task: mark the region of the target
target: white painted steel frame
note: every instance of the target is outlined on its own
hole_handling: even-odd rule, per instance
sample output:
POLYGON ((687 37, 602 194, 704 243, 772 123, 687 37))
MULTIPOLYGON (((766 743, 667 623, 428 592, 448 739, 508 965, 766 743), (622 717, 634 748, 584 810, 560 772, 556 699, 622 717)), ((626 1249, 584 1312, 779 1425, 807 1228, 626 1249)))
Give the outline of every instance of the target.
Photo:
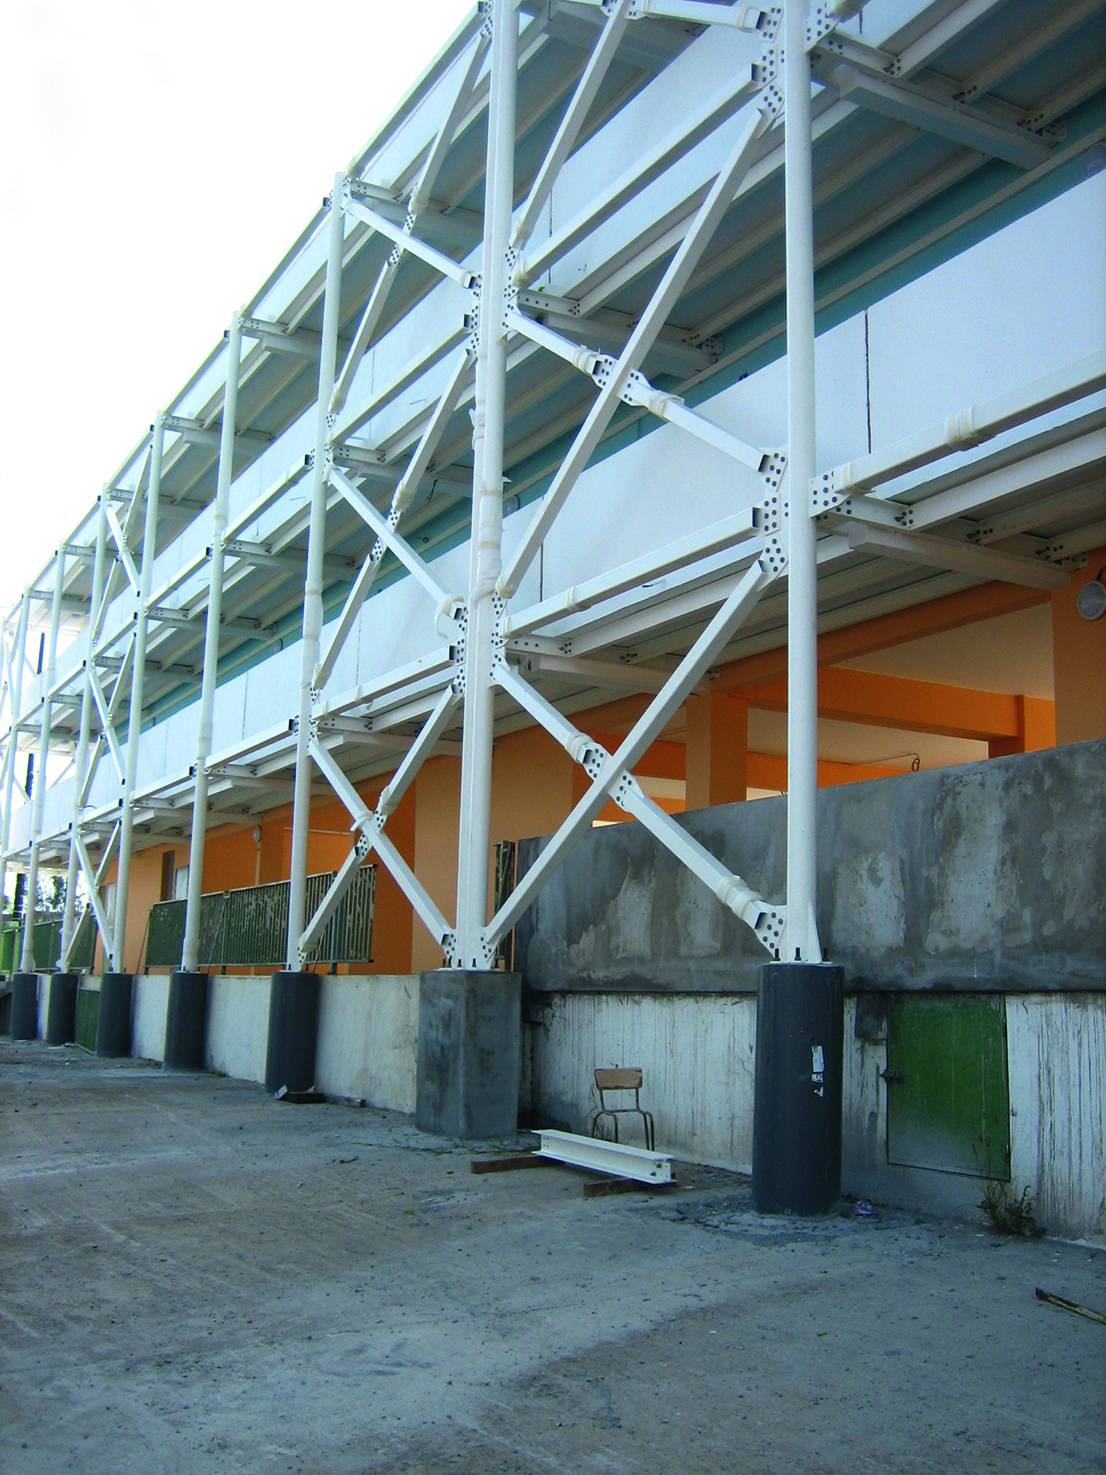
MULTIPOLYGON (((237 783, 266 802, 290 768, 294 785, 288 967, 301 967, 362 862, 374 849, 454 965, 491 967, 499 941, 611 797, 644 825, 751 927, 770 955, 815 962, 821 956, 814 913, 817 571, 860 550, 1050 589, 1099 526, 1035 548, 1032 557, 990 550, 953 529, 922 535, 988 503, 985 473, 949 489, 942 474, 904 493, 887 484, 1106 385, 1106 362, 1089 361, 818 477, 815 465, 812 139, 853 106, 811 101, 811 57, 875 110, 908 106, 937 132, 966 127, 975 143, 1031 164, 1049 152, 1041 137, 903 85, 965 27, 985 17, 995 0, 966 0, 884 66, 896 80, 873 89, 871 51, 833 28, 860 7, 845 0, 808 19, 804 0, 785 5, 783 47, 777 49, 772 12, 684 0, 613 0, 597 18, 589 55, 521 203, 515 209, 516 73, 541 37, 540 23, 518 29, 515 0, 489 0, 439 65, 457 68, 442 115, 402 190, 360 179, 356 160, 310 228, 328 232, 321 333, 273 320, 259 297, 234 319, 225 349, 221 430, 191 412, 159 414, 133 490, 105 489, 98 516, 76 755, 77 806, 68 838, 69 883, 60 961, 72 947, 77 873, 84 875, 110 967, 123 967, 128 878, 137 823, 191 817, 192 854, 182 967, 195 967, 204 843, 212 798, 237 783), (787 905, 772 905, 715 859, 644 793, 632 769, 712 664, 726 657, 742 621, 785 570, 789 652, 787 905), (733 199, 771 171, 783 108, 789 414, 787 452, 750 445, 649 381, 640 366, 657 344, 683 350, 688 367, 704 371, 711 359, 667 323, 681 292, 700 281, 702 256, 733 199), (658 417, 725 454, 762 480, 756 502, 709 528, 519 609, 511 600, 621 405, 658 417), (723 88, 531 252, 533 229, 636 22, 651 16, 754 30, 768 45, 762 63, 723 88), (302 567, 306 557, 299 701, 291 722, 211 755, 223 599, 243 569, 302 567), (496 710, 497 691, 552 734, 591 777, 591 786, 512 896, 487 922, 492 736, 518 722, 496 710), (593 379, 598 392, 504 570, 502 547, 508 368, 545 353, 593 379), (264 352, 319 364, 313 450, 231 520, 234 449, 265 446, 268 437, 236 425, 236 393, 257 360, 240 357, 244 333, 264 352), (193 776, 136 787, 146 679, 164 673, 149 651, 152 625, 185 630, 195 614, 166 602, 207 568, 204 652, 193 776), (527 291, 536 278, 735 114, 737 136, 713 180, 687 197, 685 214, 606 271, 596 268, 572 302, 527 291), (455 922, 452 926, 383 830, 421 765, 455 724, 462 704, 462 794, 455 922), (444 648, 343 693, 328 687, 387 553, 429 594, 444 648), (408 256, 470 295, 472 320, 421 349, 339 427, 361 362, 375 343, 408 256), (406 513, 419 526, 419 486, 441 448, 447 464, 459 446, 442 442, 452 416, 470 400, 475 457, 467 589, 453 591, 399 526, 406 513), (210 546, 152 591, 158 536, 167 437, 220 450, 210 546), (468 224, 436 208, 435 185, 456 136, 484 106, 488 120, 480 272, 441 247, 463 245, 468 224), (615 753, 586 737, 522 672, 656 693, 615 753), (357 839, 313 918, 304 916, 312 766, 349 810, 357 839), (463 344, 436 400, 379 448, 350 440, 399 395, 463 344), (669 252, 658 286, 610 355, 565 336, 618 329, 600 316, 614 289, 669 252), (339 363, 343 257, 358 237, 391 243, 339 363), (326 558, 328 506, 348 505, 373 534, 367 556, 354 562, 326 558), (715 610, 672 672, 646 667, 665 619, 705 616, 715 610), (241 537, 308 474, 311 502, 262 540, 241 537), (93 776, 105 752, 120 771, 118 811, 88 809, 93 776), (322 650, 323 581, 328 572, 354 578, 327 646, 322 650), (99 887, 117 849, 120 880, 112 935, 99 887), (588 653, 641 635, 632 666, 587 659, 588 653), (372 809, 358 794, 354 775, 393 774, 372 809), (122 582, 137 595, 136 617, 107 626, 122 582), (370 498, 381 480, 395 487, 385 513, 370 498), (95 866, 84 836, 109 835, 95 866), (781 494, 788 508, 786 548, 777 534, 781 494), (115 725, 129 698, 126 746, 115 725), (641 588, 664 575, 663 601, 641 588), (144 509, 141 562, 134 534, 144 509)), ((21 694, 30 593, 6 665, 11 725, 4 757, 0 884, 9 855, 21 694)), ((29 860, 33 880, 44 842, 41 808, 54 702, 69 699, 51 658, 42 690, 29 860)), ((52 598, 51 652, 66 598, 67 544, 60 549, 52 598)), ((270 282, 295 259, 305 233, 270 282)), ((30 895, 24 962, 34 919, 30 895)))

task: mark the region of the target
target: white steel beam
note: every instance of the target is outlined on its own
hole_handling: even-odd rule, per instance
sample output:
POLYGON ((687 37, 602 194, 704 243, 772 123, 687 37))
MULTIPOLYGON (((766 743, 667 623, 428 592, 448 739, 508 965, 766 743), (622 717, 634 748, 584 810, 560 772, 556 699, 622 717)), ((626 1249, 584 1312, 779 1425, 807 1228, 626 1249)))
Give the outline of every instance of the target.
POLYGON ((672 1182, 670 1156, 600 1139, 543 1128, 533 1133, 539 1138, 540 1146, 535 1155, 574 1166, 654 1185, 672 1182))
POLYGON ((467 604, 464 613, 464 697, 455 935, 450 940, 450 962, 455 966, 488 966, 482 955, 482 938, 487 917, 494 693, 493 662, 499 612, 496 587, 502 568, 502 540, 507 363, 504 319, 510 265, 508 255, 513 205, 518 49, 517 11, 514 0, 498 0, 492 12, 491 84, 488 117, 485 192, 485 232, 481 264, 474 428, 474 472, 467 604))
POLYGON ((850 523, 846 530, 850 548, 869 550, 910 563, 969 574, 981 580, 996 580, 1046 590, 1066 587, 1071 582, 1068 572, 1038 560, 954 541, 946 537, 850 523))
POLYGON ((29 621, 30 599, 25 592, 20 601, 18 618, 13 642, 8 651, 10 728, 4 756, 3 779, 3 812, 0 833, 0 910, 6 905, 6 871, 16 784, 15 761, 18 748, 18 733, 23 697, 25 649, 29 621))
MULTIPOLYGON (((761 518, 758 509, 751 507, 709 525, 700 532, 678 540, 657 551, 626 563, 511 615, 504 626, 508 638, 518 639, 568 615, 587 610, 630 590, 648 586, 668 573, 752 538, 760 531, 761 518)), ((759 551, 759 545, 749 553, 750 557, 759 551)))
POLYGON ((1028 130, 994 120, 962 103, 947 99, 914 82, 878 75, 869 70, 836 58, 815 67, 818 79, 844 100, 853 101, 883 116, 902 122, 1025 169, 1035 168, 1049 157, 1050 145, 1028 130))
POLYGON ((27 974, 35 971, 34 948, 34 927, 37 904, 37 890, 46 788, 48 783, 48 761, 50 748, 52 703, 49 694, 55 680, 58 639, 66 566, 66 556, 59 550, 55 555, 54 588, 48 636, 43 688, 46 694, 42 702, 38 746, 39 765, 33 788, 29 831, 30 851, 24 907, 24 920, 21 956, 21 970, 27 974))
POLYGON ((329 406, 335 382, 344 238, 344 214, 341 202, 347 180, 338 174, 330 197, 323 324, 320 351, 303 609, 290 869, 287 967, 294 972, 300 966, 299 940, 304 930, 312 779, 309 746, 314 694, 313 677, 318 662, 323 613, 323 583, 330 440, 329 406))
POLYGON ((807 494, 816 464, 815 399, 815 332, 811 75, 805 40, 808 0, 785 0, 784 19, 786 320, 787 331, 788 521, 787 833, 786 940, 780 954, 786 962, 820 963, 822 957, 816 918, 817 664, 817 533, 807 494))
POLYGON ((133 844, 134 804, 141 738, 145 680, 149 598, 156 552, 158 515, 165 435, 164 417, 159 413, 153 427, 150 479, 145 501, 145 515, 137 615, 131 659, 132 663, 129 697, 128 732, 119 834, 119 847, 113 940, 110 955, 105 961, 105 972, 125 971, 125 946, 133 844))
POLYGON ((214 705, 218 674, 225 559, 223 534, 227 521, 233 469, 242 339, 242 323, 240 313, 233 316, 228 333, 216 494, 213 506, 202 682, 197 720, 188 881, 180 968, 187 973, 197 969, 208 814, 208 761, 212 746, 214 705))

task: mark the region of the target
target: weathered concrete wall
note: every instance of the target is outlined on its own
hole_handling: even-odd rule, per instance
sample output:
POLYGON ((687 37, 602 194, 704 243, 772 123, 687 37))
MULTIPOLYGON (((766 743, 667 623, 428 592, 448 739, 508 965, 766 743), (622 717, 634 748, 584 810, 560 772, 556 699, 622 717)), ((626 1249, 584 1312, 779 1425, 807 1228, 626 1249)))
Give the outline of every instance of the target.
POLYGON ((326 976, 322 981, 316 1071, 316 1089, 329 1095, 361 1098, 372 1106, 410 1113, 415 1112, 416 1084, 416 1049, 420 981, 417 975, 375 976, 326 976))
MULTIPOLYGON (((655 1112, 657 1147, 692 1160, 750 1170, 752 1151, 753 1076, 755 1043, 755 999, 749 997, 580 994, 557 994, 542 1000, 538 1022, 531 1027, 530 1110, 536 1122, 587 1133, 591 1114, 598 1106, 592 1071, 603 1066, 641 1066, 644 1073, 643 1105, 655 1112)), ((627 1121, 625 1140, 641 1145, 639 1123, 627 1121)))
POLYGON ((164 1061, 169 975, 137 975, 134 980, 132 1053, 135 1057, 159 1061, 164 1061))
POLYGON ((1047 1226, 1062 1225, 1064 1233, 1098 1244, 1106 1244, 1106 998, 1081 996, 1056 997, 1034 995, 1006 999, 1012 1117, 1012 1178, 1015 1186, 1036 1185, 1037 1216, 1047 1226))
MULTIPOLYGON (((991 990, 1006 992, 1106 988, 1106 829, 1106 741, 819 791, 819 923, 826 956, 845 966, 847 987, 991 990)), ((593 829, 545 887, 518 928, 516 960, 529 990, 751 991, 765 954, 746 927, 640 825, 593 829)), ((769 899, 780 899, 784 886, 785 800, 769 799, 680 815, 685 828, 769 899)), ((522 843, 520 865, 530 864, 544 841, 522 843)))
MULTIPOLYGON (((751 1172, 756 1004, 753 996, 580 993, 545 995, 531 1002, 528 1035, 530 1063, 528 1108, 534 1121, 585 1133, 597 1102, 591 1076, 596 1066, 640 1065, 644 1072, 643 1104, 655 1114, 657 1148, 690 1160, 751 1172)), ((1027 1185, 1035 1201, 1038 1220, 1054 1234, 1106 1246, 1106 1000, 1102 996, 1051 994, 1006 996, 1011 1122, 1011 1186, 1016 1195, 1027 1185)), ((879 1073, 887 1067, 886 1041, 868 1042, 855 1038, 856 999, 845 1000, 842 1188, 847 1193, 933 1212, 973 1213, 982 1195, 983 1179, 972 1175, 899 1166, 887 1163, 887 1088, 879 1073)))
POLYGON ((212 976, 209 988, 208 1017, 205 1063, 207 1068, 235 1078, 259 1082, 264 1082, 271 976, 228 976, 212 976))

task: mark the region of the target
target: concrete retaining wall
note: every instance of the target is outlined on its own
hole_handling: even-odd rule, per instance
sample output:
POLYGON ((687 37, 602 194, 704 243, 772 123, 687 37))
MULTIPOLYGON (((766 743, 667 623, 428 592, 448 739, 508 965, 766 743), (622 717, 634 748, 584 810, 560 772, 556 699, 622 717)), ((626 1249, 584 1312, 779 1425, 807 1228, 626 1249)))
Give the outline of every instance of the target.
POLYGON ((159 1061, 164 1060, 169 977, 165 975, 137 975, 134 980, 132 1053, 136 1057, 159 1061))
POLYGON ((257 1082, 264 1082, 271 976, 227 976, 212 976, 209 987, 208 1014, 205 1062, 206 1068, 235 1078, 257 1082))
POLYGON ((316 1077, 316 1088, 329 1095, 363 1099, 372 1106, 411 1113, 416 1109, 416 1050, 420 986, 418 975, 324 977, 321 992, 316 1077))
MULTIPOLYGON (((845 967, 847 988, 990 991, 1106 990, 1106 826, 1106 740, 971 765, 819 791, 819 929, 826 956, 845 967)), ((549 881, 517 929, 516 962, 530 991, 752 991, 766 954, 746 928, 641 825, 620 825, 593 829, 549 881)), ((769 799, 684 814, 678 822, 770 901, 781 898, 785 886, 785 800, 769 799)), ((520 869, 532 863, 545 841, 520 845, 520 869)))

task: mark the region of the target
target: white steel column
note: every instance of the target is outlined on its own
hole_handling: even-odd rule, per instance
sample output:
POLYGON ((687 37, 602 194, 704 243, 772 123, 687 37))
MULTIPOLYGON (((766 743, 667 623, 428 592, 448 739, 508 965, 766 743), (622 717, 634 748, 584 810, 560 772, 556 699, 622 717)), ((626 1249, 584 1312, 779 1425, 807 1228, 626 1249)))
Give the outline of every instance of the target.
POLYGON ((197 969, 204 858, 208 815, 208 762, 212 746, 214 702, 217 682, 225 556, 223 539, 228 517, 230 485, 232 481, 242 335, 241 314, 236 312, 231 323, 228 342, 216 494, 213 508, 208 600, 206 620, 202 683, 197 733, 186 914, 181 963, 182 972, 193 972, 197 969))
POLYGON ((35 972, 33 935, 37 904, 37 889, 41 835, 43 822, 52 712, 51 691, 55 680, 57 647, 66 561, 64 549, 59 548, 55 556, 55 570, 46 658, 41 690, 41 710, 37 768, 31 807, 30 834, 30 851, 22 944, 21 971, 31 973, 35 972))
POLYGON ((134 639, 122 810, 120 820, 112 956, 106 963, 105 972, 125 971, 125 942, 130 868, 133 845, 134 792, 136 785, 141 737, 149 605, 156 545, 165 428, 163 414, 159 413, 153 426, 149 485, 147 489, 136 626, 134 639))
POLYGON ((7 851, 9 847, 14 794, 15 770, 18 742, 18 723, 21 710, 25 670, 25 652, 29 615, 29 596, 24 592, 21 602, 15 640, 10 653, 9 674, 10 687, 9 700, 10 730, 4 765, 3 783, 4 793, 2 827, 0 835, 0 912, 4 905, 7 863, 7 851))
POLYGON ((494 0, 485 207, 475 398, 474 476, 464 673, 465 677, 456 932, 450 961, 458 967, 489 967, 483 936, 487 918, 492 750, 494 707, 493 652, 497 613, 496 585, 501 573, 504 438, 506 407, 506 291, 508 283, 508 253, 513 208, 517 55, 517 14, 514 0, 494 0))
POLYGON ((817 579, 816 526, 811 514, 810 482, 815 470, 815 340, 811 100, 811 72, 805 41, 807 0, 786 0, 784 24, 786 287, 788 418, 788 669, 787 930, 783 961, 814 963, 822 961, 816 921, 817 648, 817 579))
MULTIPOLYGON (((92 635, 100 603, 103 597, 107 528, 106 491, 99 497, 87 632, 88 644, 86 655, 77 746, 74 764, 74 793, 80 795, 87 770, 93 706, 91 673, 93 669, 92 635)), ((78 846, 81 805, 78 798, 72 815, 65 896, 58 965, 63 972, 69 968, 69 954, 73 943, 79 858, 78 846)))
POLYGON ((315 671, 319 661, 323 611, 322 600, 330 443, 330 407, 336 376, 344 227, 342 201, 345 179, 339 174, 334 181, 330 204, 327 259, 310 500, 310 514, 304 594, 290 871, 287 967, 291 972, 301 968, 300 941, 305 928, 306 890, 312 775, 310 744, 315 671))

